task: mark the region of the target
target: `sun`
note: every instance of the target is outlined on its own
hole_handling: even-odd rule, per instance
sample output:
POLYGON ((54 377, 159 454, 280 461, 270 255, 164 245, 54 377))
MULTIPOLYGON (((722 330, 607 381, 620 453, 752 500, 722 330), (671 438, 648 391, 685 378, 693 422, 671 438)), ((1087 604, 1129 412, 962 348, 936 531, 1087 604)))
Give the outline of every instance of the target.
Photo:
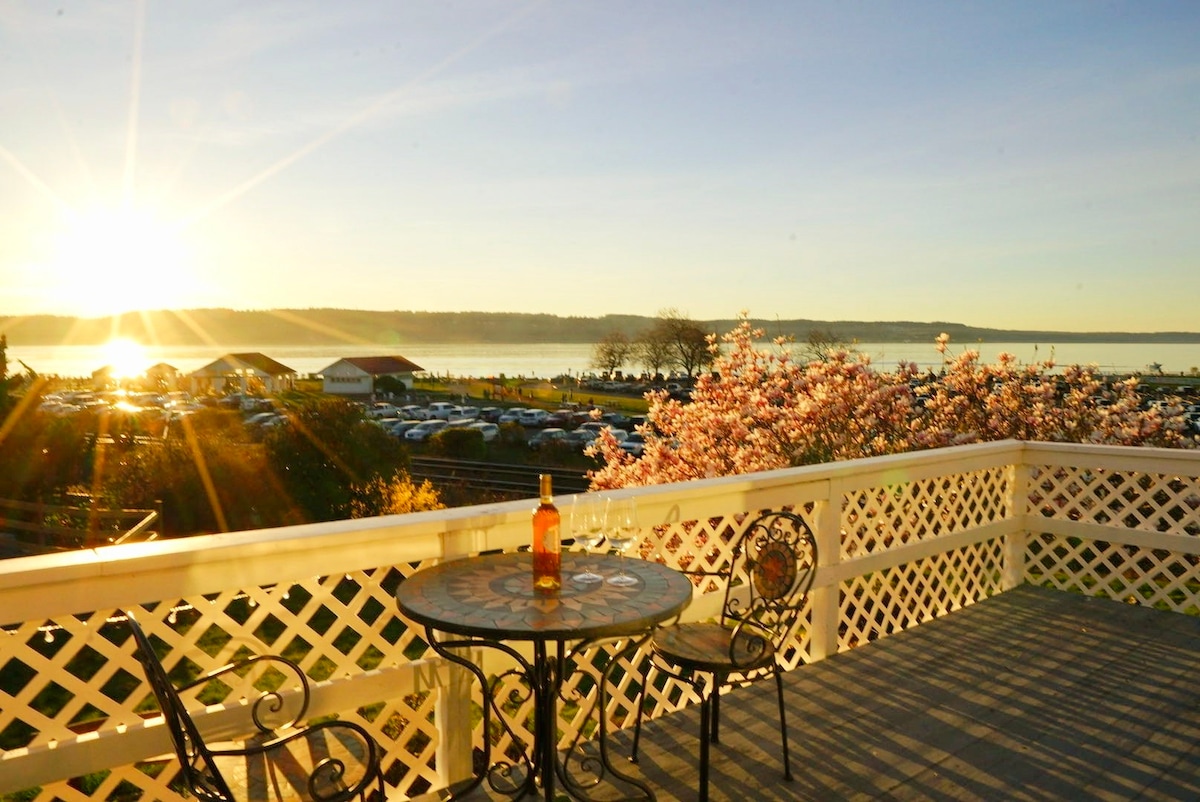
POLYGON ((177 229, 144 210, 118 207, 71 214, 54 238, 44 278, 57 298, 56 306, 69 309, 79 316, 98 317, 134 311, 179 308, 187 305, 187 299, 195 285, 196 273, 193 256, 177 229))
POLYGON ((146 370, 147 353, 145 348, 140 344, 127 338, 114 338, 105 343, 102 347, 105 362, 113 378, 118 380, 132 378, 139 376, 146 370))

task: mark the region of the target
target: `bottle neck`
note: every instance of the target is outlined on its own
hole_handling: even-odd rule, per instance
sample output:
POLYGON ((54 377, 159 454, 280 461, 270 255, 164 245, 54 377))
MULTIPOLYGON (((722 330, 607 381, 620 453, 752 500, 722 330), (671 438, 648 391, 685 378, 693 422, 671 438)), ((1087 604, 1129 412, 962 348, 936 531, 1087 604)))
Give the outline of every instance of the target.
POLYGON ((552 477, 548 474, 543 474, 539 476, 539 486, 540 500, 542 504, 552 504, 552 477))

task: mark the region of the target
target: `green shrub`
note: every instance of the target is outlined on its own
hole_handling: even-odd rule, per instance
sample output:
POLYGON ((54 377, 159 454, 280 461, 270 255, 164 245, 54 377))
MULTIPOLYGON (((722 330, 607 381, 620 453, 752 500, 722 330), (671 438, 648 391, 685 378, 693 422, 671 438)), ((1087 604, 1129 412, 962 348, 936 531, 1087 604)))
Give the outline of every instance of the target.
POLYGON ((501 446, 508 447, 516 447, 525 448, 526 440, 526 434, 524 428, 518 424, 513 422, 500 424, 500 433, 498 441, 501 446))
POLYGON ((428 442, 428 454, 472 460, 483 460, 486 456, 487 450, 480 432, 473 429, 458 427, 450 427, 442 430, 433 435, 428 442))
POLYGON ((419 511, 441 509, 445 506, 440 500, 437 492, 428 480, 416 484, 407 473, 398 472, 390 480, 383 477, 376 477, 367 483, 353 488, 354 497, 351 506, 351 518, 360 518, 384 515, 405 514, 419 511))
POLYGON ((352 487, 366 485, 377 477, 391 477, 398 471, 408 471, 408 451, 379 427, 363 419, 362 408, 343 399, 323 398, 288 409, 288 423, 271 429, 263 440, 269 464, 277 467, 280 484, 293 502, 303 508, 310 521, 338 520, 350 516, 353 497, 352 487))

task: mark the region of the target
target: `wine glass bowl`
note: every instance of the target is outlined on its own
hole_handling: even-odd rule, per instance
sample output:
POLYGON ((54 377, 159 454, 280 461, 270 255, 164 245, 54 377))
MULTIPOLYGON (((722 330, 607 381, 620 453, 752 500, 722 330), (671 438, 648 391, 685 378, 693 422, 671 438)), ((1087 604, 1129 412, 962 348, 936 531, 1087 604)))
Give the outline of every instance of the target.
MULTIPOLYGON (((604 540, 607 505, 609 499, 591 494, 583 493, 574 496, 571 506, 570 522, 572 537, 575 543, 583 547, 585 559, 590 550, 596 548, 604 540)), ((595 583, 603 581, 603 576, 585 567, 583 571, 572 576, 572 580, 581 583, 595 583)))
POLYGON ((624 570, 625 553, 636 541, 640 533, 638 522, 636 502, 635 498, 625 498, 621 499, 613 499, 610 503, 605 530, 609 545, 621 556, 621 567, 617 574, 607 580, 610 584, 627 587, 636 584, 638 580, 624 570))

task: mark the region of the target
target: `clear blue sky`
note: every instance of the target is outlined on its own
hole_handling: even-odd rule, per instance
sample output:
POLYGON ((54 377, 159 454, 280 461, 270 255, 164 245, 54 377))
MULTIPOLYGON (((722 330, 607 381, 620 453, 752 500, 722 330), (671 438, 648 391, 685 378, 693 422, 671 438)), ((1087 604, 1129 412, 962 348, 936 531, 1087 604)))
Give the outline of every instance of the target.
POLYGON ((0 314, 106 314, 127 309, 225 306, 242 309, 312 307, 651 315, 671 307, 699 320, 735 317, 952 321, 1001 328, 1123 331, 1200 330, 1200 2, 622 2, 327 2, 91 2, 0 2, 0 314))

